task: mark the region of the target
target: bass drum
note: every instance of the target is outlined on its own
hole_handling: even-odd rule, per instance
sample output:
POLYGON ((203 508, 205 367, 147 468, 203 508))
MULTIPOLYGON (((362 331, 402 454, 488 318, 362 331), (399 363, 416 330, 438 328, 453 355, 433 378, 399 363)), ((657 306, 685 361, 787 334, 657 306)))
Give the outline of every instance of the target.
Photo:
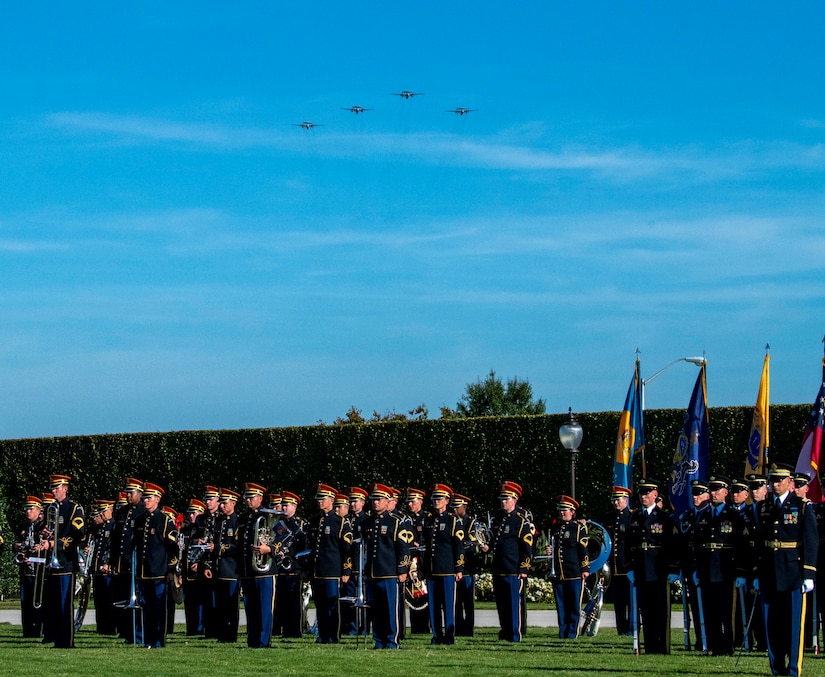
POLYGON ((413 558, 409 573, 404 584, 404 601, 407 607, 413 611, 422 611, 428 607, 428 593, 425 579, 420 577, 418 569, 418 558, 413 558))
POLYGON ((587 545, 591 572, 598 572, 608 561, 612 547, 610 535, 602 525, 594 521, 587 520, 586 524, 588 532, 588 543, 587 545))

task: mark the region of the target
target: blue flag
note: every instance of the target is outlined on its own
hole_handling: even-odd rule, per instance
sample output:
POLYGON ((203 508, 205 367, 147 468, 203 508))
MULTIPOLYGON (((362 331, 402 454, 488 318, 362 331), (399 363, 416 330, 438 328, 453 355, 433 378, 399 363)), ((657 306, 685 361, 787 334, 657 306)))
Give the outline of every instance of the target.
POLYGON ((707 408, 706 377, 706 361, 701 367, 692 395, 674 455, 669 484, 671 502, 676 516, 680 515, 692 507, 691 488, 691 481, 697 479, 706 481, 709 461, 709 422, 707 408))
POLYGON ((613 478, 614 485, 632 490, 632 473, 633 461, 637 453, 643 453, 645 447, 643 425, 643 413, 641 403, 641 381, 639 371, 639 360, 637 358, 634 375, 630 384, 620 421, 615 451, 613 478))

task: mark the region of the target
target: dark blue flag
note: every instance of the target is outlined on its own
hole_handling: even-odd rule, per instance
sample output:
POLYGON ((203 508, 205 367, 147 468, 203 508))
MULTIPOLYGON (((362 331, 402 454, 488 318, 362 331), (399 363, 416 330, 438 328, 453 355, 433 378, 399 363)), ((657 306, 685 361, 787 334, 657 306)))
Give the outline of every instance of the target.
POLYGON ((676 516, 680 515, 693 506, 691 495, 691 481, 697 479, 706 481, 709 461, 709 424, 707 408, 706 377, 706 362, 704 362, 696 381, 673 459, 669 484, 671 502, 676 516))

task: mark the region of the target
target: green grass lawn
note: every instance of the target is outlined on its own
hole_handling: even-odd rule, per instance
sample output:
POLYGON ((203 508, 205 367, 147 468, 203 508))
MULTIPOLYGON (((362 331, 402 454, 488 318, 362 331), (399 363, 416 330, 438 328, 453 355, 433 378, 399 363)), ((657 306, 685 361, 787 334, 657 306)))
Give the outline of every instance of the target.
MULTIPOLYGON (((30 674, 35 669, 48 677, 109 675, 115 677, 191 676, 201 674, 226 676, 260 674, 283 675, 410 675, 417 677, 428 675, 526 675, 540 672, 562 677, 597 671, 614 675, 656 676, 665 675, 769 675, 767 658, 763 655, 743 655, 735 670, 735 658, 712 658, 682 651, 681 631, 673 631, 673 654, 669 656, 633 656, 631 638, 620 638, 610 630, 601 631, 597 637, 563 641, 550 629, 529 628, 522 644, 499 642, 495 628, 481 628, 473 638, 459 638, 453 647, 430 647, 429 637, 415 635, 404 640, 398 651, 356 650, 354 638, 347 638, 338 646, 316 645, 310 636, 297 640, 274 640, 271 649, 250 650, 241 643, 233 646, 219 645, 211 640, 184 637, 182 625, 169 638, 167 648, 160 650, 145 650, 126 645, 114 638, 98 636, 91 628, 83 627, 76 639, 77 650, 57 650, 21 637, 19 627, 0 623, 0 675, 30 674)), ((825 657, 807 655, 804 666, 804 675, 825 675, 825 657)))

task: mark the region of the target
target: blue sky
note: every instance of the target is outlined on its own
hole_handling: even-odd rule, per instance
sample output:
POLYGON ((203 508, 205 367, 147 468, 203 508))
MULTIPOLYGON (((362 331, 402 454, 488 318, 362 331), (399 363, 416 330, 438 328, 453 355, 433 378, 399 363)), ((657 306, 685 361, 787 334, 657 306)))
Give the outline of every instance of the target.
MULTIPOLYGON (((773 403, 811 403, 819 387, 824 305, 825 61, 821 36, 825 7, 819 3, 416 2, 196 2, 20 4, 5 10, 1 27, 0 136, 0 435, 5 438, 114 432, 304 425, 333 420, 354 405, 365 413, 454 406, 467 385, 490 372, 528 379, 551 412, 621 409, 639 347, 645 377, 679 356, 707 354, 709 405, 754 405, 766 342, 771 344, 773 403), (390 94, 405 89, 424 93, 408 101, 390 94), (444 112, 457 106, 479 109, 463 117, 444 112), (359 115, 340 109, 356 104, 375 109, 359 115), (324 125, 307 131, 293 125, 306 119, 324 125)), ((647 387, 647 408, 686 407, 697 369, 682 363, 647 387)))

